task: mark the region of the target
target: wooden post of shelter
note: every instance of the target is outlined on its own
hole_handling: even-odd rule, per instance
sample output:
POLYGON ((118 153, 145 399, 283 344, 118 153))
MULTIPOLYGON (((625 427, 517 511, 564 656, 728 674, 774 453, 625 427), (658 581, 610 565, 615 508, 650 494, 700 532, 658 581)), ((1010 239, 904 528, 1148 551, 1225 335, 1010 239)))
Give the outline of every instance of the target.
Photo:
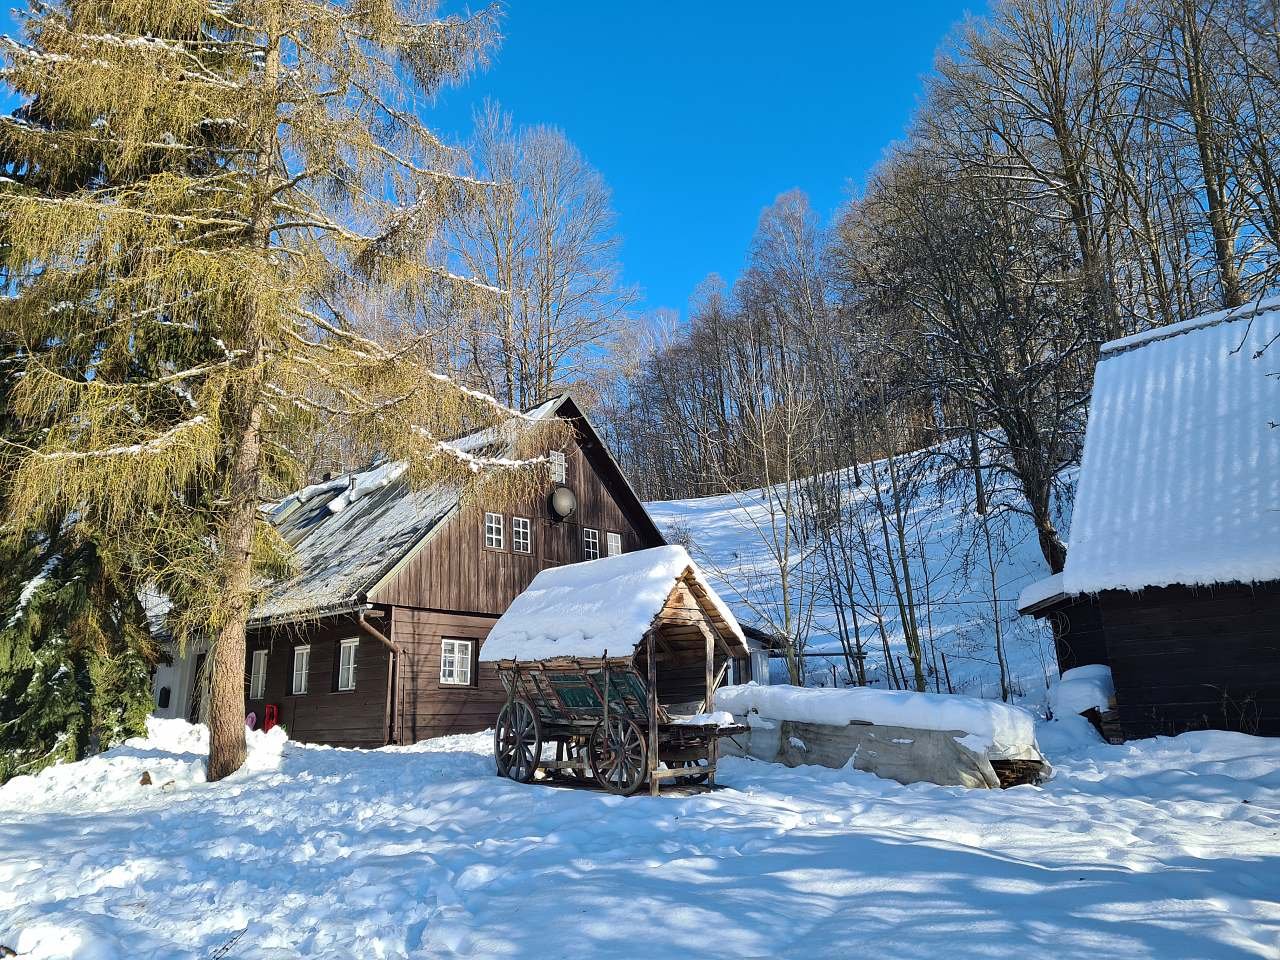
MULTIPOLYGON (((704 635, 706 655, 706 684, 705 713, 710 714, 714 709, 714 693, 717 680, 715 672, 714 656, 716 647, 712 630, 708 629, 703 631, 704 635)), ((707 782, 708 786, 715 786, 715 768, 718 752, 716 739, 713 738, 707 746, 707 756, 709 772, 707 782)))
POLYGON ((647 664, 648 707, 648 734, 649 746, 647 764, 649 776, 650 795, 657 798, 660 788, 660 781, 657 774, 658 760, 658 693, 655 628, 651 628, 645 633, 647 664))

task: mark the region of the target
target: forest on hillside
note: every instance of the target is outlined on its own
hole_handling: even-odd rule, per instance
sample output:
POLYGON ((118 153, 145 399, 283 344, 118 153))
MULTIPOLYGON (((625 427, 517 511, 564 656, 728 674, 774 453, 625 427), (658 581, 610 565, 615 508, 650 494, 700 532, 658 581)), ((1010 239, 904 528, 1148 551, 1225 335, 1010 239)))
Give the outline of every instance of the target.
MULTIPOLYGON (((538 482, 548 465, 532 447, 515 459, 458 452, 450 438, 519 420, 519 411, 564 388, 580 394, 641 495, 654 501, 758 491, 768 519, 758 530, 786 591, 794 556, 821 557, 824 581, 847 593, 853 632, 871 604, 859 578, 881 570, 903 625, 909 662, 897 682, 922 689, 928 661, 914 571, 922 553, 911 521, 924 487, 961 499, 991 578, 1001 522, 1030 523, 1047 569, 1059 571, 1096 350, 1103 341, 1259 298, 1275 288, 1280 258, 1280 5, 1271 0, 999 0, 946 41, 908 130, 829 224, 794 190, 762 211, 742 274, 730 285, 712 275, 693 293, 687 317, 637 312, 638 291, 626 286, 609 186, 562 130, 523 124, 495 103, 478 110, 468 143, 444 143, 421 105, 486 64, 500 41, 499 11, 440 16, 433 2, 216 1, 31 3, 1 54, 0 77, 22 104, 0 122, 0 440, 0 742, 17 770, 77 755, 136 731, 149 705, 148 672, 161 655, 146 618, 163 594, 171 637, 215 636, 211 780, 243 761, 244 627, 261 583, 289 566, 289 552, 258 507, 328 472, 395 457, 413 484, 481 484, 498 500, 538 482)), ((804 637, 784 600, 776 628, 795 680, 804 637)))

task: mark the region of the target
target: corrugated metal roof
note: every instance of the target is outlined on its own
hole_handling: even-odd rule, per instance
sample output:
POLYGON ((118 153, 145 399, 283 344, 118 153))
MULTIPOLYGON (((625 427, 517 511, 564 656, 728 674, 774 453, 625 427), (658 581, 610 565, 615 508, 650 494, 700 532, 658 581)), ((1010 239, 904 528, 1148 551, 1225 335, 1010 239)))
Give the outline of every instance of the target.
POLYGON ((297 493, 272 509, 277 520, 277 529, 293 547, 298 574, 274 584, 251 616, 255 623, 290 621, 357 606, 364 602, 364 593, 408 552, 446 518, 459 502, 458 492, 449 488, 412 491, 400 478, 346 504, 351 481, 359 482, 360 473, 309 489, 312 493, 299 503, 297 493))

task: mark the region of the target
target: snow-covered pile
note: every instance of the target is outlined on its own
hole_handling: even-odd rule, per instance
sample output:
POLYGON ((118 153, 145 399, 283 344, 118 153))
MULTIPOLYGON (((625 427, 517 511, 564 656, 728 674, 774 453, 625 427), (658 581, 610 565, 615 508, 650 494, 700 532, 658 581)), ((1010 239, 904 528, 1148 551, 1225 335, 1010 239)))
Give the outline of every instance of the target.
POLYGON ((543 570, 495 624, 481 648, 480 659, 487 661, 512 659, 535 660, 563 656, 590 658, 606 654, 629 657, 664 605, 680 577, 690 570, 741 642, 741 631, 729 608, 718 597, 683 546, 664 546, 543 570))
POLYGON ((1115 692, 1110 666, 1098 664, 1090 664, 1068 670, 1052 683, 1049 692, 1049 706, 1055 716, 1080 714, 1089 709, 1107 710, 1114 700, 1115 692))
MULTIPOLYGON (((122 744, 86 761, 52 766, 33 776, 15 777, 0 788, 0 809, 21 807, 49 796, 57 796, 64 805, 107 802, 126 804, 153 790, 170 791, 204 783, 206 779, 205 764, 208 751, 208 729, 203 725, 192 725, 183 720, 148 717, 146 736, 127 740, 122 744), (144 773, 150 775, 151 785, 140 784, 144 773)), ((246 731, 248 755, 245 765, 235 777, 278 768, 287 739, 286 731, 278 726, 270 731, 246 731)))
POLYGON ((884 690, 872 688, 805 688, 787 685, 763 685, 751 684, 725 687, 716 692, 715 705, 740 717, 753 712, 770 719, 839 726, 857 722, 939 731, 959 731, 966 734, 966 745, 977 752, 986 751, 991 758, 1040 758, 1035 735, 1035 719, 1029 711, 1005 703, 963 696, 884 690))
POLYGON ((1258 358, 1257 353, 1280 336, 1280 300, 1270 300, 1257 309, 1250 307, 1210 315, 1105 345, 1097 365, 1063 586, 1071 594, 1178 584, 1280 580, 1280 523, 1276 479, 1280 474, 1280 444, 1271 425, 1276 418, 1277 345, 1258 358))
MULTIPOLYGON (((75 780, 99 781, 116 752, 75 764, 14 804, 14 783, 0 788, 0 942, 27 960, 207 960, 211 958, 476 958, 588 960, 736 960, 743 957, 892 960, 945 957, 973 947, 984 957, 1051 957, 1055 959, 1275 957, 1280 943, 1280 741, 1214 732, 1112 746, 1100 743, 1082 719, 1051 757, 1057 776, 1042 786, 993 791, 894 783, 863 772, 720 758, 715 793, 621 798, 598 791, 522 785, 494 776, 491 735, 480 734, 368 752, 289 744, 277 769, 249 771, 217 784, 71 793, 75 780)), ((150 737, 150 764, 192 762, 203 735, 174 726, 172 752, 150 737)))

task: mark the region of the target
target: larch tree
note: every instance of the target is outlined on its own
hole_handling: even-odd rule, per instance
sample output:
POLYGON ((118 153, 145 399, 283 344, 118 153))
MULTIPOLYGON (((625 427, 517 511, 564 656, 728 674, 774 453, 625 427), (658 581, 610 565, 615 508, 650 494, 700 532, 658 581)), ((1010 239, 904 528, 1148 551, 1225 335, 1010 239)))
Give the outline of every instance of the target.
POLYGON ((23 40, 5 44, 6 79, 20 94, 41 104, 49 125, 9 123, 0 128, 8 152, 29 167, 52 171, 92 155, 100 176, 33 192, 0 182, 13 294, 6 311, 21 368, 12 402, 26 439, 4 438, 15 516, 32 528, 70 511, 91 518, 104 548, 127 561, 135 579, 175 599, 168 626, 180 641, 199 635, 212 641, 209 780, 227 776, 244 761, 245 627, 265 578, 288 567, 290 553, 258 508, 297 483, 308 436, 318 425, 339 422, 356 442, 383 458, 405 461, 410 484, 485 485, 494 498, 512 497, 539 479, 540 448, 557 441, 556 428, 531 421, 485 394, 463 389, 430 365, 441 351, 430 332, 402 322, 444 287, 455 297, 500 298, 508 292, 448 272, 436 245, 441 223, 473 202, 489 186, 456 174, 457 160, 418 116, 422 100, 482 62, 495 37, 495 14, 440 18, 432 2, 377 0, 343 4, 314 0, 81 0, 30 6, 23 40), (475 429, 492 429, 493 448, 456 447, 450 439, 475 429))

